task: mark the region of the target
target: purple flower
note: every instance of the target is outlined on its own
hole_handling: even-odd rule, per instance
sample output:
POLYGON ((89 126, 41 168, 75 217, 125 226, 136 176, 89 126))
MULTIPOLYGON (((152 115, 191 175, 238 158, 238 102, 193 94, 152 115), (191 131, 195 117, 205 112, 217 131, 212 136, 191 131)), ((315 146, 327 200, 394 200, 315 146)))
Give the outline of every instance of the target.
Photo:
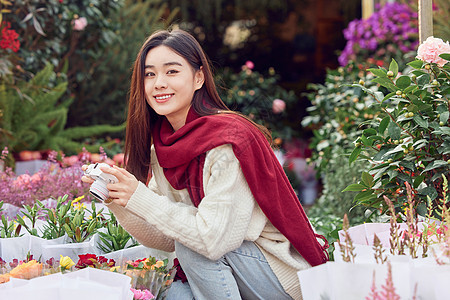
POLYGON ((377 4, 375 13, 367 19, 363 20, 354 20, 349 23, 347 28, 343 32, 347 43, 338 60, 342 66, 348 63, 350 57, 355 57, 359 60, 365 61, 369 58, 387 60, 391 57, 403 55, 398 52, 407 52, 415 50, 413 47, 417 42, 417 13, 412 11, 406 4, 398 3, 388 3, 382 7, 377 4), (381 53, 387 53, 391 56, 387 57, 380 56, 381 53), (404 42, 402 47, 400 47, 399 41, 404 42))

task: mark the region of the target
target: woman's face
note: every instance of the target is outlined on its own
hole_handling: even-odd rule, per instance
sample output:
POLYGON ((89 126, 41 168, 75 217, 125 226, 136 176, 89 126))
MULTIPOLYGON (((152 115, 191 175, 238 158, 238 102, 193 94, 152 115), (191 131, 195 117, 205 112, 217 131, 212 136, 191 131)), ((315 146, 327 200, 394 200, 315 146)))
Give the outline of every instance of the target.
POLYGON ((144 83, 146 98, 147 102, 157 114, 166 116, 174 129, 177 130, 185 124, 186 118, 190 107, 194 92, 202 87, 204 80, 204 76, 202 70, 194 71, 188 61, 168 47, 164 46, 158 46, 149 51, 145 60, 145 72, 144 83))

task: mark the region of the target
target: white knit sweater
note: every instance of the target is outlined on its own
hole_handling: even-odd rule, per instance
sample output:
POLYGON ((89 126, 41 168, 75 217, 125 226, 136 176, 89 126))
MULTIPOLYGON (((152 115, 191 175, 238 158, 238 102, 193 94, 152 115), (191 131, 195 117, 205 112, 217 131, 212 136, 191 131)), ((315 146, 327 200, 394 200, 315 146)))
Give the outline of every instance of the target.
POLYGON ((256 202, 243 175, 239 162, 233 152, 231 145, 222 145, 207 152, 203 172, 204 192, 205 196, 198 207, 193 206, 187 190, 175 190, 166 179, 161 168, 158 163, 155 152, 152 146, 151 166, 153 175, 148 187, 141 183, 133 194, 125 208, 112 203, 108 207, 115 215, 122 226, 142 244, 149 247, 167 251, 174 251, 174 239, 186 246, 212 260, 217 260, 225 254, 238 248, 244 240, 253 241, 262 251, 272 269, 287 293, 295 299, 302 299, 297 272, 310 266, 283 235, 270 223, 256 202))

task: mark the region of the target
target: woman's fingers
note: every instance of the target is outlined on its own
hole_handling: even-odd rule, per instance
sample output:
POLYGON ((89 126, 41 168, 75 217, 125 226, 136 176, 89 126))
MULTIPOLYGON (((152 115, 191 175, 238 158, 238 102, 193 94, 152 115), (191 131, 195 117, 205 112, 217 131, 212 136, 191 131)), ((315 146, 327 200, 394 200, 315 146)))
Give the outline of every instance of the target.
MULTIPOLYGON (((106 173, 110 174, 114 176, 118 179, 119 182, 125 181, 127 178, 127 174, 122 173, 121 171, 116 168, 112 167, 102 167, 99 169, 105 173, 106 173)), ((129 174, 128 171, 127 173, 129 174)))
POLYGON ((95 180, 87 176, 83 175, 81 178, 81 181, 87 183, 92 184, 95 180))

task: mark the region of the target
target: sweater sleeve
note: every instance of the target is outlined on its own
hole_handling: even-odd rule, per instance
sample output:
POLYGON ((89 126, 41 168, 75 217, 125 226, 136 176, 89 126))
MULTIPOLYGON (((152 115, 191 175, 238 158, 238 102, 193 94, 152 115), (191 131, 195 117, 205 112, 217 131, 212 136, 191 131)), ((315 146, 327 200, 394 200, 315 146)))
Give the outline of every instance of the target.
POLYGON ((191 204, 172 201, 167 197, 158 195, 140 183, 137 189, 127 204, 126 208, 147 221, 170 238, 178 241, 184 245, 212 260, 217 260, 226 253, 239 247, 244 239, 247 232, 255 202, 241 169, 239 162, 233 152, 231 145, 224 145, 211 150, 207 153, 203 173, 205 195, 197 209, 191 204))
MULTIPOLYGON (((155 227, 146 221, 146 220, 121 206, 113 202, 107 205, 108 209, 114 214, 121 226, 135 238, 141 244, 147 247, 170 252, 174 252, 174 242, 155 227)), ((149 190, 159 194, 154 178, 151 178, 149 185, 149 190)))

